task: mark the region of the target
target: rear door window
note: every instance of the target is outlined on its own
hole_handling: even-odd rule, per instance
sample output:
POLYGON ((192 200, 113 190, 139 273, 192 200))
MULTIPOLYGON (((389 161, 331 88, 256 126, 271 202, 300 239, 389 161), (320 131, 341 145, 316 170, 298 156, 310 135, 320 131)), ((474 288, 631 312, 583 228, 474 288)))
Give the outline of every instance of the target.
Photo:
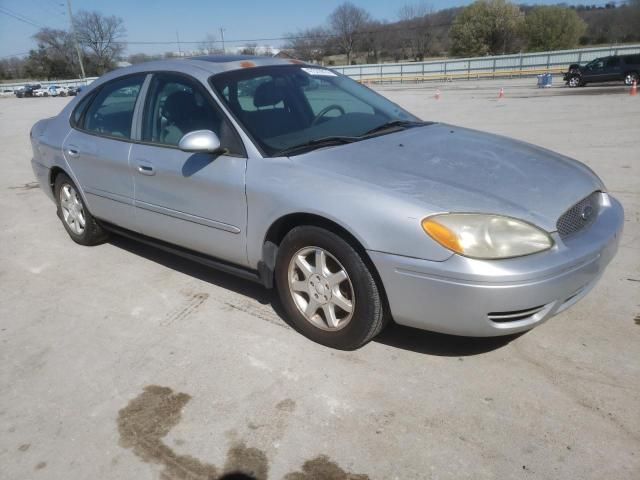
POLYGON ((133 114, 138 95, 146 75, 142 74, 118 79, 104 85, 99 91, 85 113, 83 128, 87 131, 99 135, 123 139, 130 139, 132 126, 133 114))
POLYGON ((606 67, 608 68, 612 68, 616 67, 620 65, 620 58, 618 57, 610 57, 606 62, 606 67))

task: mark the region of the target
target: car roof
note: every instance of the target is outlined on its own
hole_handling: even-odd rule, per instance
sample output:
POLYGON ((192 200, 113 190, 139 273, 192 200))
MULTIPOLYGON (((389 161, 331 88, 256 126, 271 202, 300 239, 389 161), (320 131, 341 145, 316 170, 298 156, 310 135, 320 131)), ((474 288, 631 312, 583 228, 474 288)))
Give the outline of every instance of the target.
POLYGON ((254 67, 265 66, 297 64, 305 64, 305 62, 292 59, 283 59, 264 56, 232 55, 207 55, 200 56, 161 60, 146 62, 122 68, 117 69, 111 72, 119 76, 125 74, 146 71, 156 71, 169 70, 188 71, 194 68, 201 70, 205 70, 212 74, 222 73, 228 71, 254 67))
POLYGON ((158 71, 175 71, 191 74, 206 72, 210 75, 213 75, 224 72, 255 67, 298 64, 299 65, 310 65, 305 62, 293 59, 286 59, 264 56, 234 55, 206 55, 200 56, 161 60, 146 62, 116 69, 104 75, 91 84, 91 88, 122 76, 138 73, 158 71))

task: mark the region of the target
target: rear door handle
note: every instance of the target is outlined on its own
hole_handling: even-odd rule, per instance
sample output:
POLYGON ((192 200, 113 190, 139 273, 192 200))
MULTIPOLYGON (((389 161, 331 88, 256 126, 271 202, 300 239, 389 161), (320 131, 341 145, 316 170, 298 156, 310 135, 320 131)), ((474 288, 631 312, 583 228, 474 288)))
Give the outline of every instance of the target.
POLYGON ((154 168, 152 164, 148 163, 139 163, 138 166, 138 172, 144 175, 152 176, 156 173, 154 168))
POLYGON ((79 151, 77 147, 73 146, 68 146, 67 148, 67 152, 70 157, 78 157, 79 155, 79 151))

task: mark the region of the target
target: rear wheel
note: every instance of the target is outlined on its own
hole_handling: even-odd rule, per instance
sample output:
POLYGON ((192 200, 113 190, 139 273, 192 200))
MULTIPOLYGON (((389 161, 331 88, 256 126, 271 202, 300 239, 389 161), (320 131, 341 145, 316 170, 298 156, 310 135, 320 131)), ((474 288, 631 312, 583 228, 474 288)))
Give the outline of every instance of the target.
POLYGON ((353 350, 365 344, 381 331, 385 323, 385 316, 381 292, 371 272, 358 252, 348 243, 333 232, 314 226, 300 226, 290 231, 281 243, 276 264, 275 278, 280 299, 288 317, 298 330, 312 340, 327 346, 344 350, 353 350))
POLYGON ((630 86, 632 85, 635 80, 636 85, 638 85, 640 78, 639 74, 636 72, 629 72, 625 74, 624 81, 625 85, 630 86))
POLYGON ((98 224, 96 220, 89 212, 77 188, 71 179, 65 173, 61 173, 56 176, 54 190, 58 208, 58 215, 62 222, 65 229, 74 242, 86 246, 95 245, 101 243, 108 237, 107 232, 98 224))

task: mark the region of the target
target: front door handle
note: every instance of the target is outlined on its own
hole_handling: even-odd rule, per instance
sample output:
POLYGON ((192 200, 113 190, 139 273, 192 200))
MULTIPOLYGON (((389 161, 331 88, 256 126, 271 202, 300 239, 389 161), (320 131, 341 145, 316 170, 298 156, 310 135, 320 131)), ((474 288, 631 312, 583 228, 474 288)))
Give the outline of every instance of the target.
POLYGON ((155 171, 154 166, 148 163, 140 163, 138 166, 138 172, 144 175, 152 176, 155 175, 155 171))

